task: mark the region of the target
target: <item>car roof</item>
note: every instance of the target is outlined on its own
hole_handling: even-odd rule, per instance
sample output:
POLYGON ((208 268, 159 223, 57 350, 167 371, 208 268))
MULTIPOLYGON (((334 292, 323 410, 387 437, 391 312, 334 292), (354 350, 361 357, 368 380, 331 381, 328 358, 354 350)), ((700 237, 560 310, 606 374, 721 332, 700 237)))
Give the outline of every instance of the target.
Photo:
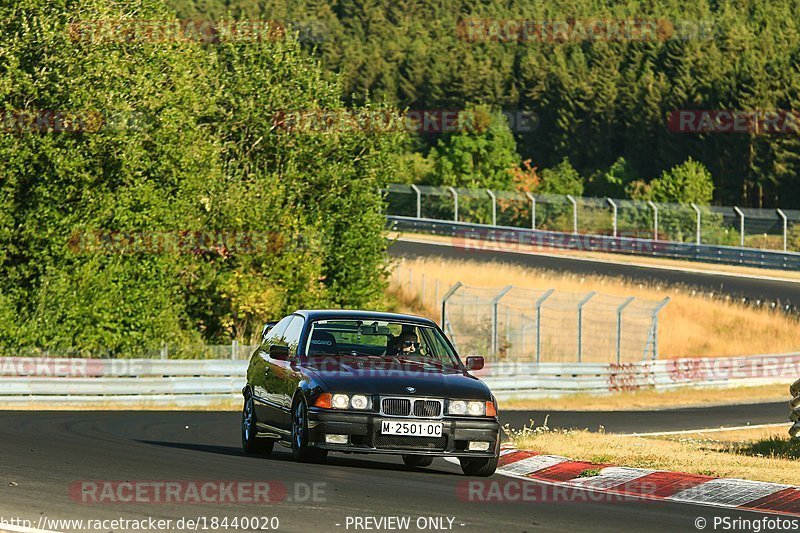
POLYGON ((298 310, 293 313, 300 315, 310 320, 331 319, 348 319, 398 321, 416 322, 423 324, 436 326, 435 322, 427 318, 408 314, 358 310, 340 310, 329 309, 325 310, 298 310))

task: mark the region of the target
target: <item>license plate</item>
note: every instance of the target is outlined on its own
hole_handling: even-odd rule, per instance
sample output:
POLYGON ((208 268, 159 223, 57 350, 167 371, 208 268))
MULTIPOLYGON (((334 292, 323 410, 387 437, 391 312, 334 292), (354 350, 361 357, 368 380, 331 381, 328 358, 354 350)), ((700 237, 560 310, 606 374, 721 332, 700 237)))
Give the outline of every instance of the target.
POLYGON ((404 421, 382 421, 381 433, 389 435, 402 435, 422 437, 429 437, 434 438, 442 436, 442 422, 426 422, 404 421))

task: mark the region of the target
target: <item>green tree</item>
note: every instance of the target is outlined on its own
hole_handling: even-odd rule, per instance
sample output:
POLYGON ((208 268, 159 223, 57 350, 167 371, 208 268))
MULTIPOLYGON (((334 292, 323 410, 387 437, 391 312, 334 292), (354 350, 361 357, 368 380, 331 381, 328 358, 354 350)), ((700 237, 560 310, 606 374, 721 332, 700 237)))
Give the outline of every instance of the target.
POLYGON ((509 171, 519 165, 520 160, 516 150, 516 144, 505 116, 499 112, 493 112, 483 105, 466 109, 459 120, 460 131, 448 134, 438 142, 432 154, 436 184, 472 188, 489 188, 505 190, 510 189, 512 184, 512 177, 509 171))
POLYGON ((541 183, 535 192, 542 194, 567 195, 580 196, 583 194, 584 186, 583 180, 577 170, 572 166, 566 157, 559 164, 551 168, 545 169, 541 172, 541 183))
POLYGON ((651 182, 649 190, 649 198, 657 202, 706 205, 710 204, 713 197, 714 187, 712 176, 703 164, 690 159, 668 171, 664 171, 661 176, 651 182))
POLYGON ((633 167, 625 158, 620 157, 602 174, 591 185, 591 194, 599 196, 621 198, 625 196, 628 185, 640 178, 633 167))

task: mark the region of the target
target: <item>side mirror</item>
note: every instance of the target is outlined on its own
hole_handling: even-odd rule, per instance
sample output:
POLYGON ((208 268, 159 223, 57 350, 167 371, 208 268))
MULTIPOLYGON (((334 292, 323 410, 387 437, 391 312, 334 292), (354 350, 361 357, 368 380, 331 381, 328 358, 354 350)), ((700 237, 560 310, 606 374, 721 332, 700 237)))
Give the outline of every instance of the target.
POLYGON ((269 355, 271 359, 284 361, 289 359, 289 349, 287 346, 275 345, 271 345, 269 351, 269 355))
POLYGON ((484 368, 485 361, 483 356, 470 356, 466 358, 466 362, 465 366, 466 366, 468 370, 480 370, 484 368))

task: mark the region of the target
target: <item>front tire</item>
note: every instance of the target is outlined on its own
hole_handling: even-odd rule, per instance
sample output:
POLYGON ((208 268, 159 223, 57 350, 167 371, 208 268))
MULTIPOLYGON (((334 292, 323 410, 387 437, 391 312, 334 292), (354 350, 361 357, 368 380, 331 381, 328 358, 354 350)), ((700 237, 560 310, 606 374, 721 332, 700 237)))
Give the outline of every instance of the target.
POLYGON ((245 398, 242 414, 241 434, 242 446, 245 454, 252 455, 260 454, 261 455, 267 455, 272 452, 274 445, 274 441, 269 439, 257 438, 257 422, 252 395, 245 398))
POLYGON ((402 457, 404 462, 406 466, 417 468, 426 467, 431 465, 433 461, 433 457, 426 456, 404 455, 402 457))
POLYGON ((327 451, 309 446, 308 433, 308 413, 305 400, 300 396, 295 402, 292 411, 292 436, 291 446, 293 459, 300 462, 315 462, 324 460, 327 455, 327 451))
POLYGON ((495 445, 494 457, 488 458, 460 458, 460 462, 463 473, 468 476, 487 477, 493 475, 498 467, 500 451, 500 440, 498 434, 498 439, 495 445))

